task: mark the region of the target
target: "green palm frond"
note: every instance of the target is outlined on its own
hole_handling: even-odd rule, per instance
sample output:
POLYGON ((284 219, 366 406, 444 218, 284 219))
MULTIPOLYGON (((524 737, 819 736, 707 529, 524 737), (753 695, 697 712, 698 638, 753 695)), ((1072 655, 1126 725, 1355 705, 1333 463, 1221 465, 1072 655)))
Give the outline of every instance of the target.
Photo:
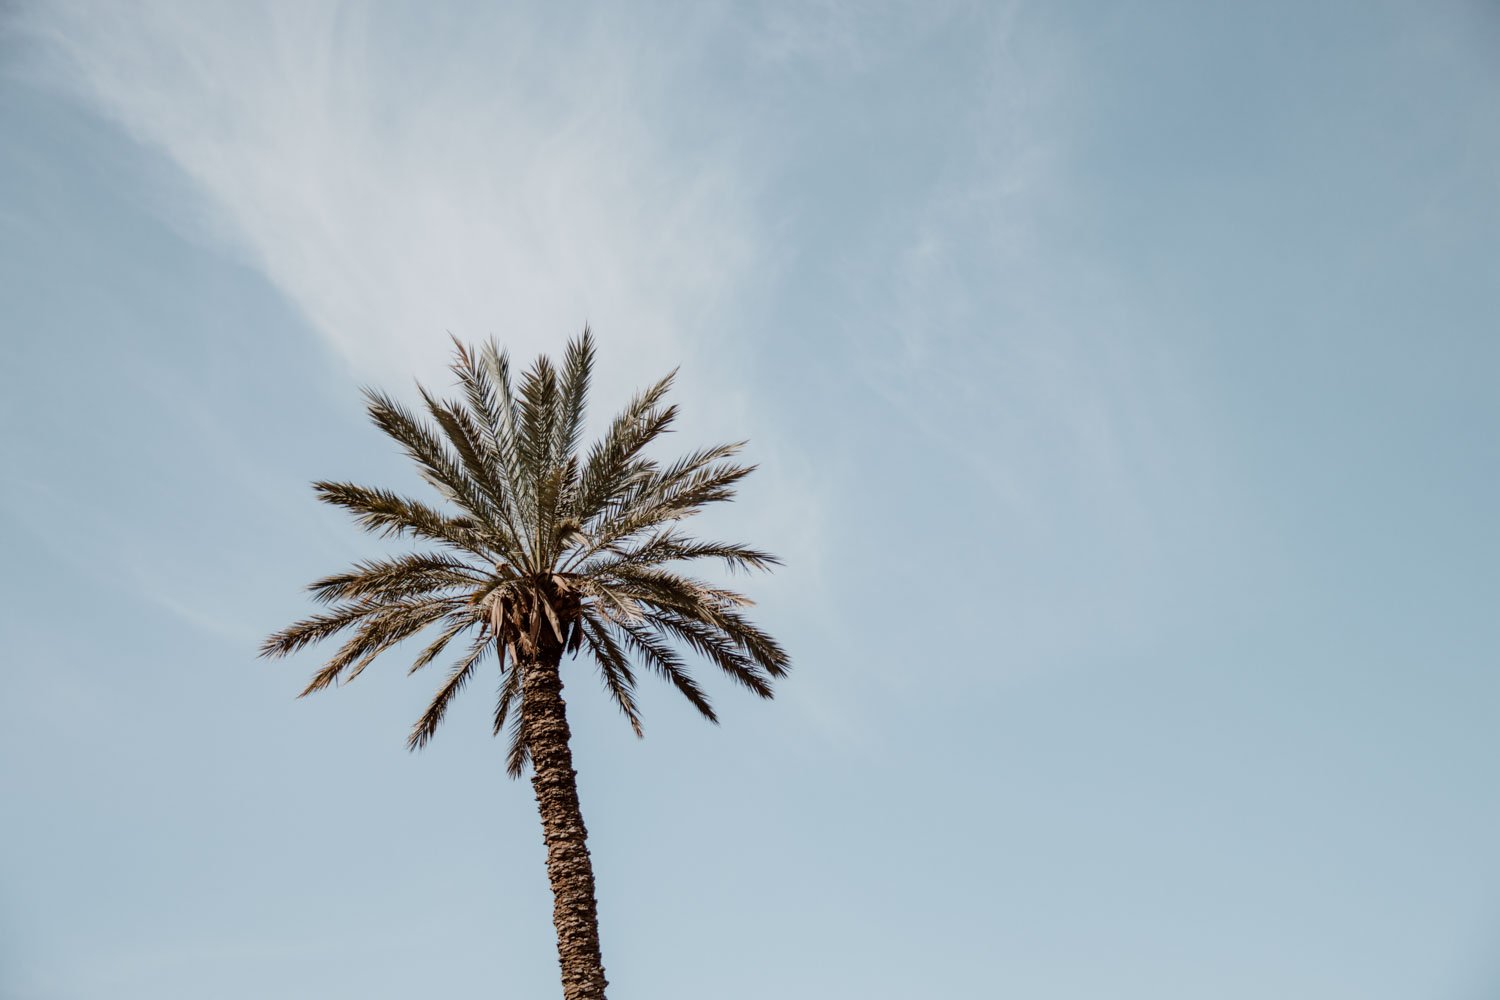
POLYGON ((628 657, 610 633, 608 626, 589 615, 585 615, 579 630, 594 657, 606 689, 617 706, 625 716, 636 736, 640 737, 644 735, 638 710, 634 698, 635 679, 628 657))
POLYGON ((361 598, 397 598, 458 588, 470 588, 484 581, 484 577, 466 562, 443 553, 413 553, 390 559, 357 562, 351 571, 321 579, 308 587, 317 602, 327 604, 334 601, 361 598))
POLYGON ((624 544, 637 535, 692 516, 710 504, 733 499, 735 485, 754 470, 753 466, 717 464, 703 467, 668 482, 648 470, 638 477, 601 520, 589 530, 590 544, 575 558, 583 558, 624 544))
POLYGON ((451 517, 425 504, 388 491, 349 484, 319 481, 313 484, 320 500, 352 512, 362 528, 378 535, 391 538, 408 536, 442 544, 485 560, 495 550, 491 540, 487 538, 478 521, 471 517, 451 517))
POLYGON ((592 559, 580 568, 580 575, 608 574, 617 567, 651 567, 669 563, 708 559, 719 560, 730 571, 768 570, 782 564, 778 558, 766 552, 737 544, 696 540, 672 529, 657 531, 631 548, 615 547, 611 556, 592 559))
POLYGON ((335 606, 326 612, 301 620, 268 637, 261 645, 260 655, 264 657, 281 657, 289 655, 309 645, 331 637, 366 617, 384 609, 386 605, 382 601, 363 599, 335 606))
POLYGON ((493 472, 508 486, 507 499, 502 514, 515 537, 522 539, 524 526, 529 523, 527 497, 519 492, 523 479, 517 443, 517 422, 512 393, 508 355, 491 343, 476 353, 455 340, 457 358, 452 368, 464 393, 463 406, 479 429, 488 453, 494 456, 495 466, 493 472))
POLYGON ((691 676, 679 654, 655 632, 648 627, 635 625, 618 625, 618 629, 623 635, 629 648, 639 656, 645 664, 665 679, 671 682, 686 699, 710 722, 717 724, 718 718, 706 695, 691 676))
POLYGON ((419 749, 428 743, 440 724, 453 698, 466 684, 473 674, 476 666, 493 647, 487 635, 481 635, 471 645, 467 653, 453 667, 444 683, 438 690, 428 708, 414 726, 408 738, 408 748, 414 750, 419 749))
POLYGON ((640 457, 644 449, 654 440, 669 429, 677 414, 675 406, 658 406, 676 377, 674 371, 636 397, 613 421, 603 437, 591 449, 581 469, 577 501, 572 514, 584 525, 605 518, 611 506, 621 500, 638 479, 650 474, 654 466, 640 457))
POLYGON ((478 425, 473 415, 459 404, 436 399, 424 388, 418 387, 432 417, 452 444, 464 472, 487 506, 492 527, 504 540, 506 548, 515 556, 524 550, 519 522, 514 515, 515 502, 504 476, 497 474, 502 467, 500 455, 491 435, 478 425))
POLYGON ((451 449, 450 442, 444 440, 428 425, 386 394, 367 387, 364 391, 368 412, 374 423, 390 437, 402 445, 408 455, 419 467, 422 475, 445 499, 470 512, 479 520, 486 520, 490 511, 488 502, 478 484, 470 476, 451 449))
POLYGON ((460 634, 475 626, 472 619, 459 618, 438 634, 418 656, 408 670, 408 675, 413 674, 427 666, 442 654, 452 640, 460 634))
POLYGON ((552 452, 561 460, 575 455, 581 436, 587 400, 595 358, 595 352, 591 332, 586 325, 583 336, 568 343, 565 353, 560 391, 561 401, 561 413, 556 425, 552 452))
POLYGON ((771 674, 757 659, 749 655, 744 646, 729 634, 694 619, 666 613, 648 615, 648 621, 660 632, 674 637, 717 666, 726 674, 764 699, 772 697, 771 674))
POLYGON ((461 599, 449 598, 431 599, 404 599, 389 603, 385 609, 366 618, 354 634, 324 668, 333 679, 352 680, 379 654, 462 608, 461 599), (346 679, 338 676, 346 670, 350 673, 346 679))

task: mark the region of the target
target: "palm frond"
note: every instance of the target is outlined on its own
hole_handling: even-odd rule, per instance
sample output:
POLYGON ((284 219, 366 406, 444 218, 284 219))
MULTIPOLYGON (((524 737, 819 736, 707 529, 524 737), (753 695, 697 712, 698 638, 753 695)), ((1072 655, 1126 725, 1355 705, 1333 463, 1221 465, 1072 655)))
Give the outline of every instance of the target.
POLYGON ((517 396, 520 418, 518 443, 523 469, 527 477, 537 483, 556 467, 558 457, 554 452, 554 430, 559 422, 560 400, 557 372, 548 358, 540 355, 522 378, 517 396))
POLYGON ((706 695, 693 679, 679 655, 648 628, 636 625, 617 625, 625 640, 627 646, 638 655, 647 666, 671 683, 699 712, 708 721, 717 724, 719 720, 706 695))
POLYGON ((569 342, 565 350, 560 390, 561 412, 554 432, 553 453, 563 459, 573 456, 578 446, 583 426, 587 396, 595 360, 595 346, 590 328, 586 325, 581 335, 569 342))
POLYGON ((530 499, 519 457, 516 408, 512 389, 508 354, 491 341, 476 353, 456 341, 457 357, 452 369, 457 376, 470 412, 480 426, 482 434, 497 462, 496 475, 507 483, 511 519, 515 526, 518 537, 524 535, 524 527, 530 520, 530 499))
POLYGON ((508 718, 519 702, 521 695, 522 668, 520 663, 512 656, 508 669, 505 664, 506 656, 506 646, 500 645, 502 663, 501 672, 503 679, 497 698, 493 719, 492 735, 498 736, 505 727, 508 718))
POLYGON ((333 636, 366 617, 380 612, 388 606, 385 601, 366 599, 356 601, 336 606, 325 612, 299 621, 269 636, 261 645, 258 655, 268 658, 278 658, 287 656, 309 645, 333 636))
POLYGON ((754 466, 720 464, 700 469, 670 484, 665 484, 649 473, 638 480, 627 493, 614 503, 614 508, 589 531, 588 544, 579 547, 572 563, 625 544, 636 535, 694 515, 708 504, 732 500, 736 483, 754 470, 754 466))
POLYGON ((513 778, 520 778, 529 760, 529 749, 526 739, 524 712, 524 685, 526 665, 514 655, 510 656, 508 669, 505 660, 507 648, 503 643, 500 647, 502 657, 501 668, 503 682, 497 697, 493 718, 493 735, 497 736, 508 727, 509 735, 507 750, 507 774, 513 778))
POLYGON ((709 623, 729 637, 772 677, 779 679, 787 676, 790 666, 790 657, 782 646, 772 637, 732 607, 721 607, 716 609, 709 623))
POLYGON ((324 605, 334 601, 368 597, 377 599, 414 596, 420 594, 481 584, 484 578, 480 571, 463 561, 442 553, 410 553, 392 559, 360 561, 349 571, 323 578, 308 586, 315 601, 324 605))
POLYGON ((443 652, 451 641, 460 633, 476 625, 475 619, 460 617, 438 635, 418 656, 408 670, 408 675, 413 674, 430 664, 443 652))
POLYGON ((495 445, 493 436, 480 427, 474 415, 461 405, 438 399, 419 385, 419 391, 430 413, 452 446, 466 473, 487 504, 484 519, 492 534, 500 538, 511 562, 520 563, 526 550, 524 524, 517 516, 514 486, 506 482, 506 470, 495 445))
POLYGON ((608 624, 586 615, 582 618, 580 631, 596 662, 606 689, 631 726, 632 730, 638 738, 644 735, 638 709, 634 699, 635 677, 626 655, 609 631, 608 624))
POLYGON ((476 666, 492 646, 487 635, 481 635, 471 645, 468 653, 456 663, 444 683, 438 690, 429 706, 413 727, 407 742, 408 749, 414 751, 423 747, 430 741, 445 715, 452 700, 470 679, 476 666))
POLYGON ((511 713, 506 764, 507 775, 513 778, 520 778, 530 762, 530 748, 527 742, 524 702, 518 702, 517 709, 511 713))
POLYGON ((784 676, 789 666, 789 658, 783 648, 770 636, 752 623, 736 609, 751 603, 748 599, 732 591, 709 585, 702 581, 656 568, 616 567, 614 583, 601 588, 622 597, 632 598, 657 612, 677 619, 699 621, 721 632, 746 653, 774 679, 784 676))
POLYGON ((375 613, 364 616, 356 632, 316 674, 300 696, 306 696, 337 682, 347 670, 351 681, 380 653, 403 641, 461 608, 460 600, 452 598, 390 600, 375 613))
POLYGON ((658 530, 632 548, 612 550, 618 554, 592 560, 579 568, 580 575, 608 575, 620 566, 651 567, 674 562, 684 562, 702 559, 718 559, 731 571, 763 571, 781 565, 781 560, 770 553, 734 543, 707 541, 694 539, 669 528, 658 530))
POLYGON ((611 568, 608 575, 596 580, 597 584, 618 599, 628 598, 640 602, 677 610, 699 617, 705 617, 718 608, 748 605, 751 601, 740 594, 658 566, 638 566, 623 562, 611 568))
POLYGON ((504 552, 497 552, 493 539, 487 538, 482 528, 472 520, 451 517, 428 505, 390 491, 344 483, 320 481, 313 484, 319 500, 352 512, 361 528, 383 537, 410 536, 446 545, 488 561, 504 552))
POLYGON ((387 394, 368 387, 363 390, 371 420, 386 434, 401 445, 411 459, 417 464, 422 475, 442 496, 480 520, 488 520, 492 513, 490 501, 437 433, 428 425, 387 394))
POLYGON ((660 406, 675 377, 674 371, 634 398, 626 408, 617 415, 603 437, 592 446, 580 472, 578 496, 572 515, 584 524, 604 516, 611 501, 620 496, 639 478, 652 472, 653 464, 641 461, 639 457, 648 444, 670 428, 677 415, 676 406, 660 406))
POLYGON ((703 622, 672 613, 658 612, 647 615, 647 620, 660 631, 675 637, 712 662, 733 679, 762 698, 771 698, 773 694, 770 680, 754 659, 747 654, 738 642, 723 631, 703 622))

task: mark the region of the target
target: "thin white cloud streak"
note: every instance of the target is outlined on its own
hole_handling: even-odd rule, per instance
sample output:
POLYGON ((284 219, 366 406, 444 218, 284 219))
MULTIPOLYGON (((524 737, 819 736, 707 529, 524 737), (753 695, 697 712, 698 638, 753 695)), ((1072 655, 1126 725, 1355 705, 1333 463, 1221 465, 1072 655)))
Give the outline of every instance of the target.
POLYGON ((364 378, 434 375, 445 354, 445 330, 472 339, 494 333, 522 357, 549 349, 591 319, 605 340, 610 396, 634 387, 693 351, 694 339, 753 261, 754 235, 745 196, 748 186, 722 148, 673 148, 649 123, 672 83, 670 51, 658 62, 643 60, 625 18, 553 26, 486 6, 452 17, 384 6, 149 2, 122 7, 63 3, 28 9, 22 21, 33 35, 46 40, 70 86, 176 165, 202 195, 195 224, 208 226, 268 277, 364 378))

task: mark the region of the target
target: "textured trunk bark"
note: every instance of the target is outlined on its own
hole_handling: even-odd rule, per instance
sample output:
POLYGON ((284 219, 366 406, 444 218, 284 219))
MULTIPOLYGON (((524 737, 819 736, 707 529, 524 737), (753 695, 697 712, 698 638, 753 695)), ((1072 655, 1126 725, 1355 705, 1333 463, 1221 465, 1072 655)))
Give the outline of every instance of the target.
POLYGON ((532 783, 540 814, 547 853, 547 868, 554 900, 555 923, 564 1000, 604 1000, 606 984, 599 941, 594 878, 577 791, 559 668, 562 649, 543 641, 536 662, 528 664, 522 681, 527 741, 532 763, 532 783))

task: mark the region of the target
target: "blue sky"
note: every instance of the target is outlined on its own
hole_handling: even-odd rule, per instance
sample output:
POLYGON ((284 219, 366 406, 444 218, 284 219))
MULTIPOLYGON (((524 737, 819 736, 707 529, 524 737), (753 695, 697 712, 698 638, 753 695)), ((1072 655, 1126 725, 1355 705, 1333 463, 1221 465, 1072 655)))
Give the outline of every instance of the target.
POLYGON ((295 701, 316 660, 258 662, 257 640, 307 609, 300 586, 370 551, 370 542, 310 495, 315 477, 410 485, 415 478, 362 416, 357 387, 441 380, 449 333, 551 352, 589 320, 602 342, 595 415, 680 363, 681 447, 746 435, 763 470, 712 527, 778 551, 788 567, 750 585, 764 623, 792 649, 795 672, 770 705, 713 684, 725 725, 713 730, 663 690, 645 692, 647 738, 637 743, 581 670, 569 679, 580 781, 597 869, 611 997, 1319 998, 1481 1000, 1500 990, 1500 531, 1500 337, 1500 13, 1486 3, 853 4, 654 5, 182 4, 12 4, 0 40, 0 218, 6 668, 1 675, 0 995, 9 1000, 556 994, 556 965, 540 836, 528 787, 507 781, 478 687, 422 755, 402 743, 432 684, 393 661, 346 689, 295 701))

